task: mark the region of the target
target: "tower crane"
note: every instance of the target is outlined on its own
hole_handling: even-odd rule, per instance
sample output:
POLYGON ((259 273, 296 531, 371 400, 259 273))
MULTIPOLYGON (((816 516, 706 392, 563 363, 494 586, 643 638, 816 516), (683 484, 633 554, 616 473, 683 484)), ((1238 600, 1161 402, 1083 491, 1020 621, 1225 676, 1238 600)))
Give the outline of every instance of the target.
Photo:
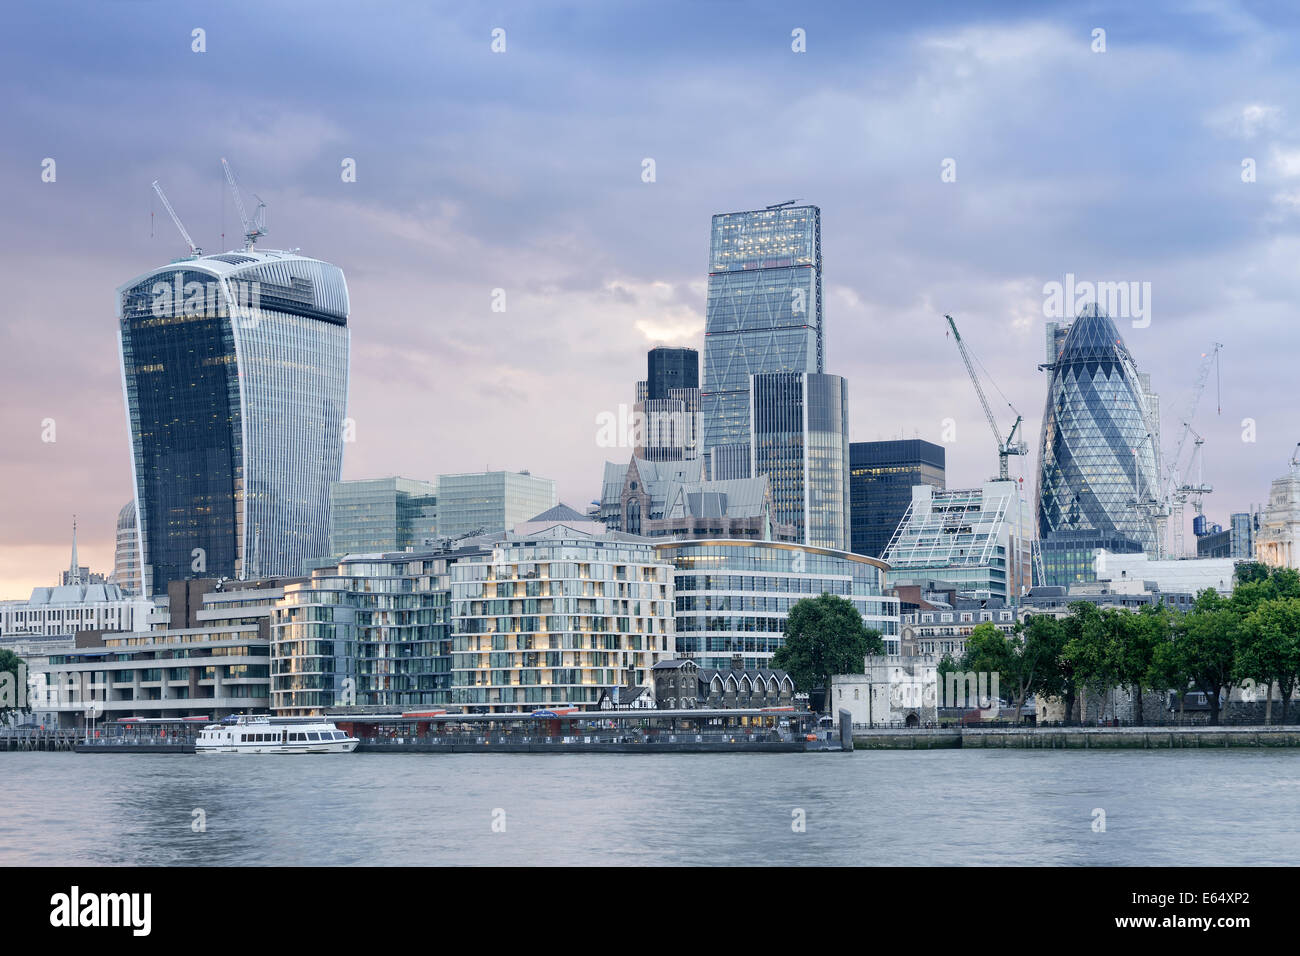
POLYGON ((1191 483, 1191 474, 1194 464, 1198 463, 1204 440, 1192 427, 1192 421, 1207 383, 1211 367, 1216 365, 1223 344, 1215 342, 1209 352, 1204 353, 1194 384, 1187 414, 1182 422, 1183 428, 1173 454, 1166 460, 1162 483, 1161 498, 1164 511, 1169 514, 1168 536, 1170 540, 1170 552, 1175 558, 1183 557, 1184 527, 1184 506, 1190 497, 1197 513, 1200 513, 1203 494, 1213 492, 1213 487, 1203 484, 1198 474, 1195 484, 1191 483), (1185 467, 1180 464, 1189 436, 1194 438, 1192 454, 1185 467))
POLYGON ((227 160, 223 157, 221 161, 227 181, 233 194, 235 204, 243 225, 245 241, 244 251, 251 251, 256 240, 266 234, 265 211, 267 205, 254 194, 258 202, 254 220, 250 220, 245 209, 233 171, 227 160))
POLYGON ((168 200, 158 181, 154 180, 152 186, 186 243, 192 256, 202 256, 202 249, 196 245, 177 214, 168 200))
POLYGON ((1016 419, 1005 439, 1002 439, 999 428, 976 372, 968 350, 951 315, 945 314, 960 353, 998 447, 999 465, 998 480, 1007 480, 1009 476, 1008 457, 1012 455, 1027 455, 1027 447, 1026 442, 1014 440, 1021 424, 1024 419, 1008 401, 1008 406, 1012 412, 1016 412, 1016 419))

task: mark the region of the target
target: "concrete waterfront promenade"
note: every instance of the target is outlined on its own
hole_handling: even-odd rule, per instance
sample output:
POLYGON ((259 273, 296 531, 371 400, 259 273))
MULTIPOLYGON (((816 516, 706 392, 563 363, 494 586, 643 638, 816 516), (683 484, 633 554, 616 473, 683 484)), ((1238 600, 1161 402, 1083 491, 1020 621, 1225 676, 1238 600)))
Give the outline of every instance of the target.
POLYGON ((1171 749, 1194 748, 1271 748, 1300 747, 1300 726, 1174 727, 1044 727, 894 729, 853 728, 853 747, 858 750, 907 749, 1171 749))

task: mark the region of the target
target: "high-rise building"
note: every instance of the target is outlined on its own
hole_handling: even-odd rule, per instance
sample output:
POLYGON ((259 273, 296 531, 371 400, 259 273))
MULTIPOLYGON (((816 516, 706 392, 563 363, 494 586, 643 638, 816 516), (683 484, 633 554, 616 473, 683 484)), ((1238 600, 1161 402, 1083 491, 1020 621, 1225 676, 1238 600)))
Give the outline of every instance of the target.
POLYGON ((1045 586, 1063 586, 1096 579, 1095 561, 1098 552, 1157 554, 1158 536, 1156 505, 1159 498, 1159 435, 1149 388, 1143 381, 1114 323, 1096 304, 1088 304, 1067 330, 1049 333, 1049 348, 1060 348, 1048 356, 1049 386, 1041 436, 1037 521, 1045 586))
POLYGON ((749 477, 750 453, 742 447, 750 441, 750 381, 754 374, 780 372, 824 372, 820 219, 819 207, 783 204, 759 210, 721 214, 713 216, 706 312, 706 336, 701 400, 704 449, 711 459, 710 478, 723 479, 749 477))
POLYGON ((873 557, 881 557, 912 500, 912 486, 924 484, 942 490, 945 486, 946 453, 944 447, 921 439, 904 439, 850 443, 851 551, 873 557))
POLYGON ((913 486, 911 502, 881 559, 889 566, 888 581, 891 586, 919 585, 933 590, 942 582, 968 598, 999 599, 1008 604, 1016 604, 1032 585, 1032 524, 1029 507, 1016 480, 990 480, 978 488, 937 490, 927 483, 913 486))
POLYGON ((215 575, 240 579, 297 573, 305 560, 328 553, 330 483, 341 477, 348 380, 348 291, 338 267, 293 253, 250 250, 192 257, 151 270, 118 289, 119 346, 130 437, 144 594, 162 592, 171 580, 215 575))
POLYGON ((750 474, 769 478, 775 521, 794 525, 800 543, 841 551, 848 550, 850 521, 848 413, 847 383, 841 376, 803 372, 761 373, 752 376, 750 392, 750 474))
POLYGON ((674 389, 699 389, 699 355, 696 349, 683 348, 657 347, 648 351, 647 360, 647 398, 653 400, 670 398, 674 389))
POLYGON ((331 487, 331 513, 330 554, 339 557, 350 554, 402 551, 409 547, 427 546, 437 534, 437 483, 397 477, 334 482, 331 487))
POLYGON ((515 525, 556 505, 558 500, 554 480, 532 476, 528 471, 514 472, 496 471, 491 472, 442 475, 437 479, 438 497, 438 531, 441 538, 455 538, 475 533, 491 533, 504 532, 515 525))
POLYGON ((114 568, 110 583, 118 584, 124 594, 137 595, 141 593, 141 583, 135 502, 132 498, 119 511, 116 527, 116 542, 114 568))

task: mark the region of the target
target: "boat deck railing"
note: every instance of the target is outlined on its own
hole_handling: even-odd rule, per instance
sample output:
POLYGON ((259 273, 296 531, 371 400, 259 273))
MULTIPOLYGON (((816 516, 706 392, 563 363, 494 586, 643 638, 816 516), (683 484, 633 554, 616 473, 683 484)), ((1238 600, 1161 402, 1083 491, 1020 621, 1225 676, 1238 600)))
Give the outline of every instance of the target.
MULTIPOLYGON (((445 746, 452 747, 498 745, 550 745, 554 746, 595 744, 636 745, 652 748, 657 745, 766 743, 786 743, 807 742, 807 735, 795 735, 768 730, 751 733, 742 732, 700 733, 687 732, 642 734, 625 730, 550 736, 524 733, 392 735, 360 737, 360 742, 369 747, 445 746)), ((825 734, 811 735, 818 740, 827 739, 825 734)))

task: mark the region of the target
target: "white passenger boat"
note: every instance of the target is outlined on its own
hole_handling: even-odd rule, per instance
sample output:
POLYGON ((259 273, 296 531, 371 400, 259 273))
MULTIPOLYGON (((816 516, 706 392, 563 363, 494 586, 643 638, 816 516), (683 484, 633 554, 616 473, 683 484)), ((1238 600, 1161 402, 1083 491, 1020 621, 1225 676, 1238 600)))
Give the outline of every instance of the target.
POLYGON ((274 718, 263 715, 239 715, 219 723, 207 725, 196 738, 195 753, 262 753, 266 754, 325 753, 348 753, 355 750, 360 741, 337 729, 330 720, 310 718, 274 718))

